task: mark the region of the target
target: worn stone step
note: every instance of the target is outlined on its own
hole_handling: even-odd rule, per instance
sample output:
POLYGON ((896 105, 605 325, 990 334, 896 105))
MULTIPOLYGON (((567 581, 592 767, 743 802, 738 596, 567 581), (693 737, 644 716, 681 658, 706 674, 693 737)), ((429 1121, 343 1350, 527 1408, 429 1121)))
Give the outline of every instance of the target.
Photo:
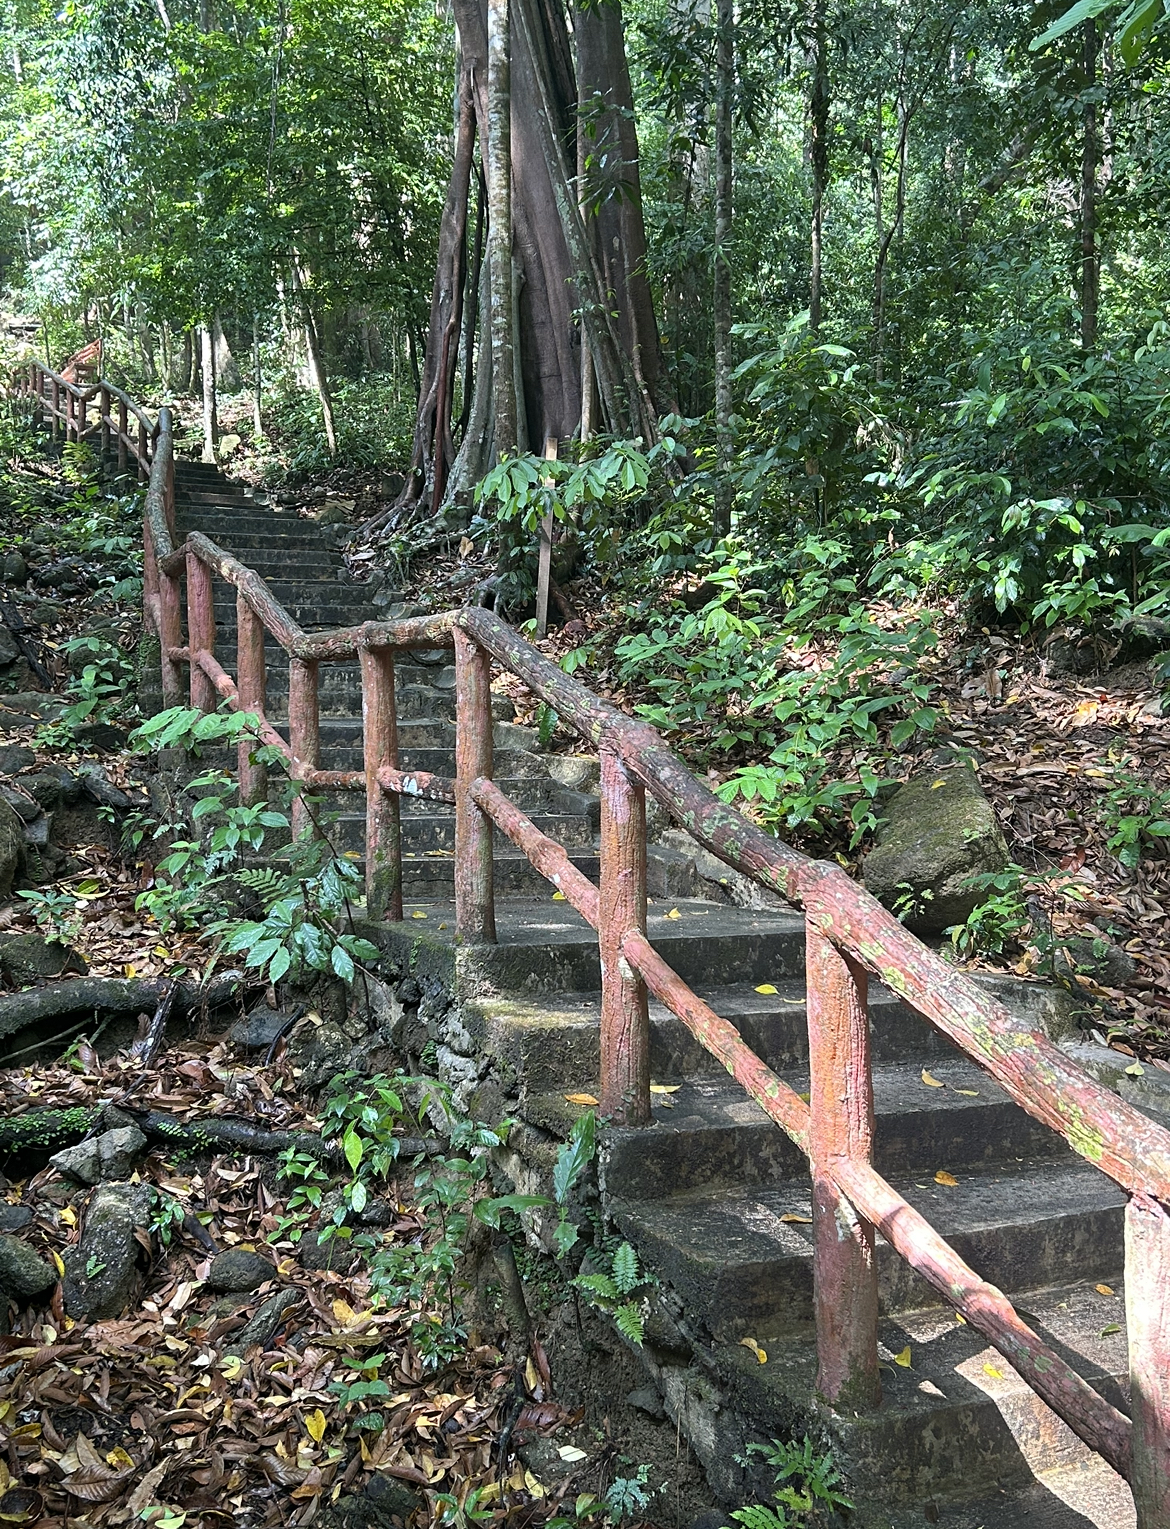
MULTIPOLYGON (((446 902, 454 896, 454 854, 451 850, 421 854, 402 853, 403 894, 413 903, 446 902)), ((494 858, 493 881, 497 897, 535 899, 552 893, 549 884, 527 859, 510 848, 506 851, 497 849, 494 858)), ((590 847, 568 847, 567 854, 574 865, 595 884, 600 874, 599 855, 590 847)), ((364 856, 355 861, 364 872, 364 856)))
MULTIPOLYGON (((642 1259, 681 1297, 691 1322, 721 1341, 813 1331, 810 1183, 807 1172, 767 1187, 728 1189, 633 1202, 618 1198, 611 1201, 614 1216, 642 1259)), ((936 1185, 927 1165, 922 1174, 886 1174, 899 1192, 921 1212, 978 1274, 1003 1290, 1102 1277, 1121 1268, 1124 1194, 1092 1167, 1069 1154, 1059 1159, 1046 1156, 956 1172, 957 1187, 936 1185)), ((896 1312, 941 1305, 941 1298, 880 1238, 877 1249, 882 1310, 896 1312)))
MULTIPOLYGON (((438 803, 404 803, 402 818, 402 845, 416 852, 454 849, 455 818, 454 808, 438 803)), ((595 831, 591 824, 577 814, 556 812, 534 812, 531 819, 543 833, 558 843, 568 846, 591 847, 595 831)), ((365 851, 365 812, 359 813, 340 812, 330 833, 342 849, 365 851)), ((502 852, 513 847, 508 839, 497 831, 495 835, 495 849, 502 852)))
MULTIPOLYGON (((971 1529, 1000 1529, 1004 1524, 1034 1523, 1064 1529, 1098 1523, 1105 1529, 1121 1529, 1134 1522, 1125 1485, 1092 1466, 1093 1456, 984 1339, 945 1311, 929 1310, 888 1319, 881 1324, 883 1402, 878 1411, 856 1418, 838 1417, 829 1425, 850 1465, 854 1491, 869 1529, 884 1524, 928 1523, 923 1504, 938 1501, 941 1521, 971 1529), (1032 1503, 1043 1516, 1035 1520, 1009 1517, 1010 1498, 996 1517, 941 1517, 944 1500, 984 1494, 993 1489, 1032 1494, 1032 1503), (1037 1477, 1081 1471, 1085 1485, 1096 1485, 1084 1504, 1117 1516, 1085 1519, 1066 1516, 1076 1503, 1048 1502, 1033 1492, 1037 1477), (893 1516, 898 1504, 916 1504, 917 1519, 893 1516), (906 1368, 891 1362, 908 1347, 911 1363, 906 1368)), ((1102 1298, 1089 1284, 1041 1289, 1017 1297, 1018 1309, 1086 1379, 1120 1409, 1128 1411, 1128 1367, 1120 1285, 1110 1278, 1119 1295, 1102 1298)), ((771 1345, 764 1365, 751 1350, 734 1343, 716 1345, 706 1358, 741 1408, 761 1418, 808 1417, 808 1400, 815 1390, 815 1351, 812 1343, 795 1339, 771 1345)), ((717 1416, 706 1445, 720 1451, 732 1417, 723 1423, 717 1416)))
MULTIPOLYGON (((453 931, 453 909, 442 903, 419 910, 428 914, 427 924, 387 933, 371 926, 391 957, 423 964, 439 978, 457 987, 466 982, 472 991, 529 995, 597 991, 601 984, 596 934, 566 902, 549 899, 504 901, 497 909, 497 944, 460 948, 457 961, 453 933, 437 934, 437 922, 445 921, 453 931)), ((786 912, 755 912, 697 899, 650 907, 646 926, 653 945, 688 983, 765 982, 800 971, 803 963, 804 922, 800 916, 786 912)))
MULTIPOLYGON (((528 815, 551 814, 579 816, 595 831, 601 805, 597 798, 582 796, 559 785, 547 776, 527 774, 514 777, 498 775, 494 778, 500 789, 528 815)), ((431 801, 402 792, 399 797, 401 813, 428 813, 454 814, 453 805, 431 801)), ((364 786, 344 790, 331 789, 326 794, 331 800, 334 796, 345 815, 352 815, 359 796, 364 803, 364 786)), ((351 768, 362 768, 360 759, 351 768)))
MULTIPOLYGON (((484 1012, 483 1046, 534 1094, 555 1091, 566 1078, 594 1089, 600 1077, 600 999, 595 994, 566 995, 551 1005, 547 1000, 532 1003, 520 998, 494 1000, 484 1012)), ((803 980, 795 977, 780 977, 774 995, 760 994, 749 984, 696 989, 714 1011, 734 1024, 747 1044, 772 1068, 782 1069, 808 1062, 808 1033, 803 980)), ((916 1057, 932 1062, 959 1057, 955 1048, 884 987, 873 984, 869 1004, 873 1057, 878 1063, 916 1057)), ((651 998, 651 1067, 656 1081, 672 1083, 701 1074, 723 1075, 723 1067, 675 1015, 651 998)))
MULTIPOLYGON (((609 1134, 607 1179, 612 1193, 627 1199, 651 1199, 709 1186, 773 1184, 801 1174, 804 1159, 783 1133, 733 1079, 712 1074, 689 1078, 666 1102, 655 1099, 654 1130, 609 1134)), ((920 1061, 884 1063, 873 1068, 876 1123, 874 1162, 881 1173, 957 1171, 993 1161, 1066 1156, 1064 1140, 1014 1104, 1003 1090, 973 1063, 957 1060, 940 1061, 938 1075, 950 1085, 939 1089, 922 1083, 920 1061)), ((554 1093, 529 1102, 528 1114, 553 1131, 563 1130, 572 1108, 554 1093)), ((778 1073, 800 1094, 809 1090, 806 1068, 781 1068, 778 1073)))

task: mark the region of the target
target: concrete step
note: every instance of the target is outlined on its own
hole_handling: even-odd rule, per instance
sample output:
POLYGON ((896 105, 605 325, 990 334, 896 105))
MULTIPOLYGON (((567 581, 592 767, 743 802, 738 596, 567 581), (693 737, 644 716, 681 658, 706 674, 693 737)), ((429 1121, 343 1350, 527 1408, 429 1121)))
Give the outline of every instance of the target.
MULTIPOLYGON (((409 803, 404 799, 404 808, 401 819, 403 848, 418 854, 433 850, 454 851, 455 821, 454 808, 438 803, 421 802, 409 803)), ((576 814, 552 812, 536 812, 531 815, 533 823, 548 837, 565 846, 592 847, 595 830, 591 824, 576 814)), ((344 850, 364 852, 366 819, 364 809, 359 813, 340 812, 330 833, 335 842, 344 850)), ((511 841, 497 831, 494 843, 497 852, 512 849, 511 841)))
MULTIPOLYGON (((534 1094, 556 1091, 566 1078, 595 1091, 600 1075, 599 1037, 600 1003, 598 994, 579 994, 531 1004, 519 998, 499 1000, 486 1016, 485 1045, 534 1094)), ((747 1044, 771 1067, 781 1070, 808 1062, 807 1023, 803 980, 784 976, 771 985, 779 990, 773 995, 759 994, 750 984, 698 988, 699 994, 716 1013, 733 1023, 747 1044)), ((914 1057, 935 1067, 960 1056, 954 1047, 886 989, 875 983, 870 992, 872 1051, 876 1062, 896 1061, 914 1057)), ((701 1075, 723 1076, 723 1068, 675 1015, 651 998, 651 1067, 658 1082, 674 1082, 701 1075)))
MULTIPOLYGON (((522 775, 514 778, 498 775, 494 778, 500 789, 523 811, 535 819, 540 814, 569 815, 579 817, 587 823, 592 833, 596 831, 600 805, 598 798, 581 796, 560 786, 548 776, 522 775)), ((430 801, 404 793, 400 795, 400 811, 404 818, 408 814, 455 813, 452 805, 430 801)), ((346 790, 330 790, 324 793, 329 800, 334 799, 344 815, 351 816, 360 797, 364 804, 364 786, 346 790)), ((361 760, 350 768, 361 768, 361 760)))
MULTIPOLYGON (((807 1173, 769 1186, 677 1195, 646 1201, 611 1200, 616 1221, 644 1260, 681 1297, 690 1322, 719 1341, 737 1341, 748 1334, 761 1340, 813 1330, 810 1184, 807 1173)), ((1081 1160, 1070 1155, 1004 1162, 956 1174, 958 1187, 939 1187, 929 1174, 886 1173, 899 1192, 927 1218, 976 1272, 1000 1288, 1010 1290, 1112 1276, 1121 1267, 1124 1196, 1111 1181, 1081 1160)), ((880 1238, 877 1250, 882 1310, 891 1313, 943 1305, 940 1297, 880 1238)), ((606 1182, 610 1189, 614 1172, 607 1163, 606 1182)), ((879 1117, 879 1137, 887 1120, 879 1117)))
MULTIPOLYGON (((804 1174, 804 1159, 786 1136, 732 1078, 711 1074, 688 1078, 673 1095, 654 1098, 656 1130, 609 1134, 607 1181, 612 1194, 631 1200, 647 1200, 713 1187, 770 1185, 804 1174)), ((958 1172, 993 1162, 1065 1157, 1069 1152, 1062 1139, 1015 1105, 999 1086, 965 1059, 940 1062, 950 1087, 932 1088, 921 1081, 921 1063, 916 1060, 884 1063, 874 1068, 875 1128, 874 1163, 882 1174, 958 1172)), ((565 1133, 577 1111, 557 1092, 528 1101, 528 1116, 554 1134, 565 1133)), ((778 1073, 798 1094, 808 1092, 807 1069, 781 1068, 778 1073)))
MULTIPOLYGON (((402 853, 403 893, 411 903, 422 904, 434 901, 449 902, 454 892, 454 851, 432 851, 425 854, 402 853)), ((528 860, 509 846, 507 851, 497 850, 494 856, 494 885, 497 897, 538 899, 551 893, 550 885, 528 860)), ((573 864, 595 884, 600 874, 599 858, 595 850, 587 847, 569 847, 567 853, 573 864)), ((355 862, 364 870, 364 857, 355 862)))
MULTIPOLYGON (((694 985, 746 981, 760 983, 795 974, 803 967, 804 919, 786 912, 754 912, 698 899, 652 905, 648 913, 648 933, 655 947, 684 980, 694 985)), ((459 973, 470 963, 478 993, 489 987, 497 993, 530 996, 599 990, 600 974, 596 934, 566 902, 554 900, 531 901, 520 899, 502 901, 497 910, 497 945, 466 947, 459 952, 459 973)), ((456 979, 453 908, 441 903, 420 908, 428 922, 401 930, 377 930, 375 935, 393 957, 425 962, 435 974, 453 985, 456 979), (449 925, 447 934, 436 933, 439 921, 449 925)))
MULTIPOLYGON (((1068 1430, 981 1336, 946 1312, 934 1309, 888 1319, 880 1325, 883 1401, 878 1411, 856 1419, 839 1415, 828 1422, 838 1456, 850 1460, 852 1494, 859 1508, 849 1521, 869 1529, 901 1529, 940 1522, 956 1529, 1000 1529, 1004 1526, 1053 1529, 1121 1529, 1134 1523, 1128 1489, 1068 1430), (1046 1482, 1062 1482, 1064 1494, 1043 1489, 1046 1482), (892 1362, 909 1349, 909 1367, 892 1362), (1086 1494, 1082 1504, 1074 1495, 1078 1481, 1086 1494)), ((1041 1289, 1019 1297, 1021 1311, 1075 1369, 1114 1404, 1127 1411, 1127 1368, 1122 1301, 1081 1285, 1041 1289)), ((811 1342, 795 1338, 766 1346, 766 1364, 740 1343, 716 1343, 703 1357, 712 1378, 704 1381, 717 1394, 736 1396, 736 1409, 758 1419, 808 1417, 808 1400, 815 1390, 815 1351, 811 1342)), ((705 1449, 723 1453, 736 1420, 715 1410, 705 1449)), ((715 1472, 730 1479, 735 1471, 715 1461, 715 1472)))

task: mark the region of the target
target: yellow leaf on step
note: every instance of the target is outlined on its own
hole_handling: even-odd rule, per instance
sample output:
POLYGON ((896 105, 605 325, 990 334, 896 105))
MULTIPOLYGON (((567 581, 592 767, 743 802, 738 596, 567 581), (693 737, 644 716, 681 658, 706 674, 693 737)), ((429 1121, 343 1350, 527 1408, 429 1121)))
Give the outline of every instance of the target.
POLYGON ((939 1184, 948 1187, 958 1187, 958 1181, 954 1176, 947 1171, 939 1169, 934 1176, 934 1181, 939 1184))
POLYGON ((745 1347, 752 1351, 757 1359, 758 1363, 763 1364, 767 1363, 767 1353, 758 1343, 755 1338, 749 1337, 745 1337, 740 1340, 740 1345, 745 1347))
POLYGON ((945 1088, 946 1084, 933 1076, 927 1069, 923 1068, 921 1074, 921 1081, 928 1086, 935 1088, 945 1088))
POLYGON ((931 787, 932 790, 942 788, 946 783, 945 779, 939 779, 932 782, 931 787))
POLYGON ((991 1363, 984 1363, 983 1367, 983 1372, 991 1378, 999 1380, 1004 1380, 1004 1373, 991 1363))
POLYGON ((1100 1294, 1104 1296, 1114 1296, 1115 1292, 1113 1288, 1104 1283, 1095 1285, 1095 1290, 1100 1294))
POLYGON ((975 1090, 965 1089, 954 1089, 953 1092, 966 1097, 980 1097, 979 1092, 975 1090))
POLYGON ((755 990, 758 994, 767 995, 775 995, 779 992, 775 985, 768 983, 757 985, 755 990))
POLYGON ((894 1356, 894 1363, 903 1368, 911 1368, 911 1349, 908 1344, 900 1353, 894 1356))
POLYGON ((566 1093, 564 1096, 565 1100, 571 1104, 583 1106, 598 1106, 600 1101, 596 1097, 591 1094, 583 1092, 577 1093, 566 1093))
POLYGON ((557 901, 567 901, 565 892, 558 890, 552 894, 552 900, 557 901))
POLYGON ((671 1085, 667 1085, 651 1083, 650 1088, 651 1094, 662 1095, 670 1095, 676 1092, 681 1088, 681 1084, 671 1085))
POLYGON ((1143 1076, 1145 1070, 1141 1063, 1136 1060, 1125 1068, 1126 1075, 1134 1076, 1143 1076))
POLYGON ((426 919, 428 915, 424 911, 418 910, 414 910, 411 914, 412 919, 426 919))
POLYGON ((782 1223, 797 1224, 812 1224, 812 1217, 793 1212, 788 1212, 781 1215, 780 1219, 782 1223))
POLYGON ((675 920, 679 920, 682 916, 678 908, 676 907, 669 910, 665 915, 668 919, 675 920))
POLYGON ((325 1415, 321 1409, 317 1408, 305 1418, 305 1428, 315 1443, 320 1443, 325 1433, 327 1426, 327 1421, 325 1415))

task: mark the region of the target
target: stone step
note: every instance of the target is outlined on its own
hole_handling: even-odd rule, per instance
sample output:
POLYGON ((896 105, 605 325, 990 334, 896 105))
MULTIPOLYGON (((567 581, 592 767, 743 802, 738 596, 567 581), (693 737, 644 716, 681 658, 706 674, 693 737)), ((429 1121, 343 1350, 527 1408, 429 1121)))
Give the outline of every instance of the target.
MULTIPOLYGON (((804 918, 789 912, 753 912, 699 899, 657 904, 648 909, 647 931, 657 951, 689 984, 761 983, 797 973, 803 969, 804 918)), ((600 972, 596 934, 566 902, 554 900, 531 901, 520 899, 503 901, 497 909, 497 945, 467 947, 459 951, 459 972, 470 962, 479 993, 485 984, 497 993, 530 996, 599 990, 600 972)), ((398 930, 367 926, 393 958, 423 962, 442 980, 455 985, 454 908, 442 903, 420 908, 427 916, 427 923, 398 930), (447 934, 436 932, 440 921, 448 924, 447 934)))
MULTIPOLYGON (((813 1329, 810 1181, 806 1173, 770 1186, 728 1189, 640 1201, 613 1198, 610 1205, 623 1234, 635 1245, 644 1264, 665 1279, 682 1300, 690 1322, 719 1341, 735 1341, 749 1335, 761 1340, 813 1329)), ((1125 1195, 1102 1174, 1071 1155, 1032 1157, 955 1173, 958 1187, 937 1186, 930 1174, 886 1173, 892 1184, 922 1214, 976 1272, 1002 1290, 1097 1279, 1121 1269, 1125 1195)), ((879 1237, 877 1256, 883 1312, 890 1313, 942 1305, 941 1298, 879 1237)), ((879 1113, 877 1154, 882 1157, 881 1135, 890 1118, 879 1113)), ((606 1163, 606 1185, 611 1186, 612 1168, 606 1163)))
MULTIPOLYGON (((496 784, 523 811, 534 818, 541 814, 567 815, 579 817, 587 824, 591 832, 596 832, 601 804, 597 798, 582 796, 561 786, 546 776, 524 775, 516 777, 496 776, 496 784)), ((454 805, 436 802, 402 793, 399 798, 401 815, 435 814, 454 817, 454 805)), ((335 800, 344 817, 352 816, 357 805, 364 813, 364 786, 348 789, 330 789, 324 793, 330 800, 335 800)))
MULTIPOLYGON (((402 853, 403 894, 412 902, 422 904, 434 901, 449 902, 454 892, 454 854, 450 850, 423 854, 402 853)), ((528 860, 510 845, 507 851, 497 850, 494 856, 493 880, 497 898, 521 897, 532 900, 551 893, 550 885, 528 860)), ((569 847, 567 851, 570 861, 596 885, 600 874, 599 856, 593 848, 569 847)), ((364 872, 364 856, 355 861, 364 872)))
MULTIPOLYGON (((434 850, 454 850, 455 824, 454 808, 438 803, 404 803, 401 820, 403 846, 418 854, 434 850)), ((534 823, 546 836, 565 846, 592 847, 595 831, 592 825, 575 813, 551 812, 535 812, 531 816, 534 823)), ((340 812, 330 832, 334 842, 343 850, 364 852, 366 819, 364 809, 359 813, 340 812)), ((511 841, 497 831, 494 840, 497 852, 513 849, 511 841)))
POLYGON ((198 530, 215 541, 234 535, 248 539, 248 544, 262 548, 302 540, 307 544, 331 547, 332 543, 327 529, 296 515, 278 512, 250 505, 226 510, 222 513, 209 513, 200 509, 179 505, 176 511, 176 525, 184 530, 198 530))
MULTIPOLYGON (((653 1099, 655 1130, 609 1133, 607 1179, 611 1193, 628 1200, 648 1200, 711 1187, 770 1185, 803 1175, 805 1158, 734 1079, 713 1074, 687 1078, 675 1093, 653 1099)), ((875 1127, 874 1163, 882 1174, 948 1172, 954 1175, 990 1162, 1067 1157, 1069 1150, 1060 1136, 1027 1114, 973 1063, 956 1059, 937 1063, 949 1087, 928 1087, 921 1078, 920 1060, 882 1063, 874 1067, 875 1127)), ((528 1100, 527 1116, 554 1134, 565 1134, 577 1110, 558 1092, 528 1100)), ((797 1093, 808 1093, 807 1068, 776 1069, 797 1093)))
MULTIPOLYGON (((881 1324, 883 1403, 876 1412, 855 1420, 840 1416, 829 1424, 841 1450, 849 1457, 860 1516, 849 1520, 872 1529, 941 1523, 957 1529, 1002 1529, 1006 1526, 1052 1529, 1125 1529, 1135 1523, 1126 1485, 1094 1457, 979 1334, 944 1311, 934 1309, 889 1319, 881 1324), (1038 1483, 1063 1480, 1064 1497, 1037 1490, 1038 1483), (909 1347, 909 1367, 892 1362, 909 1347), (968 1506, 946 1504, 947 1497, 966 1499, 968 1506), (901 1506, 917 1505, 905 1516, 898 1516, 901 1506), (935 1502, 939 1518, 922 1507, 935 1502), (1078 1478, 1086 1497, 1075 1496, 1078 1478)), ((1041 1289, 1018 1297, 1020 1311, 1089 1382, 1118 1407, 1128 1412, 1128 1368, 1120 1283, 1107 1279, 1119 1295, 1103 1298, 1088 1284, 1041 1289)), ((716 1344, 704 1357, 740 1410, 763 1420, 808 1415, 808 1400, 815 1390, 815 1349, 808 1340, 794 1339, 768 1347, 766 1364, 739 1343, 716 1344)), ((715 1414, 705 1447, 721 1453, 736 1419, 715 1414)))
MULTIPOLYGON (((600 1077, 600 998, 594 992, 529 1003, 520 998, 501 998, 485 1011, 484 1046, 533 1094, 556 1091, 566 1079, 595 1091, 600 1077)), ((803 979, 783 976, 773 984, 776 994, 761 994, 748 984, 696 989, 716 1013, 734 1024, 747 1044, 772 1068, 780 1070, 808 1063, 807 1021, 803 979)), ((961 1053, 885 988, 875 983, 870 990, 869 1007, 873 1057, 877 1063, 915 1058, 941 1068, 961 1053)), ((674 1014, 652 998, 650 1002, 652 1074, 657 1081, 671 1083, 704 1074, 723 1076, 723 1067, 674 1014)))

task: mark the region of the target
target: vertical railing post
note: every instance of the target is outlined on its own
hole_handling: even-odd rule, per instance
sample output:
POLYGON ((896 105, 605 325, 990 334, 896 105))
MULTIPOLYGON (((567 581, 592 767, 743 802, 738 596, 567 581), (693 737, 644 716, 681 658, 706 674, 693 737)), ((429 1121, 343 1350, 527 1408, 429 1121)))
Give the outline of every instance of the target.
MULTIPOLYGON (((318 662, 314 659, 304 660, 289 655, 289 739, 293 762, 293 778, 302 781, 305 772, 320 769, 320 748, 318 662)), ((292 807, 292 824, 294 836, 300 837, 314 828, 303 793, 310 789, 302 784, 302 793, 294 799, 292 807)))
MULTIPOLYGON (((237 591, 237 686, 241 710, 264 717, 266 712, 265 628, 241 591, 237 591)), ((253 762, 252 755, 259 745, 257 739, 242 739, 238 746, 238 776, 241 802, 250 806, 267 799, 267 770, 263 764, 253 762)))
POLYGON ((810 1151, 813 1183, 814 1297, 818 1359, 818 1391, 835 1409, 861 1411, 877 1406, 881 1396, 877 1346, 878 1284, 873 1225, 861 1219, 836 1187, 833 1171, 836 1161, 870 1161, 874 1119, 866 972, 844 957, 810 920, 806 922, 806 996, 810 1057, 810 1151))
POLYGON ((124 399, 119 399, 118 406, 118 423, 117 430, 118 436, 117 457, 119 474, 125 474, 127 468, 128 456, 127 438, 128 434, 128 408, 124 399))
POLYGON ((1133 1460, 1130 1483, 1136 1510, 1137 1529, 1167 1529, 1170 1524, 1170 1216, 1152 1196, 1137 1193, 1129 1199, 1125 1220, 1125 1299, 1130 1367, 1130 1408, 1132 1420, 1133 1460))
POLYGON ((391 649, 360 649, 362 681, 365 785, 367 818, 365 875, 366 887, 367 918, 399 920, 403 918, 400 803, 398 795, 382 789, 377 774, 384 764, 397 768, 398 756, 394 653, 391 649))
POLYGON ((60 433, 60 384, 56 379, 52 379, 50 385, 51 407, 51 430, 52 438, 55 442, 60 433))
POLYGON ((110 426, 109 421, 111 397, 106 385, 102 384, 99 390, 99 414, 100 436, 100 449, 103 460, 108 456, 110 445, 110 426))
POLYGON ((77 397, 76 424, 76 437, 79 443, 83 440, 88 427, 88 399, 84 390, 80 390, 77 397))
POLYGON ((602 989, 600 1032, 602 1114, 617 1126, 636 1127, 650 1123, 649 1019, 646 987, 622 954, 622 942, 629 931, 646 932, 646 826, 644 786, 625 769, 615 741, 603 736, 600 749, 601 822, 599 936, 602 989))
POLYGON ((215 686, 198 661, 200 653, 214 654, 215 638, 214 600, 211 571, 194 553, 190 552, 186 556, 190 702, 192 707, 203 712, 214 711, 217 703, 215 686))
POLYGON ((137 474, 140 481, 148 476, 149 470, 148 434, 146 425, 143 420, 139 417, 137 438, 138 466, 137 474))
POLYGON ((76 401, 73 388, 67 385, 66 390, 65 420, 64 437, 66 442, 76 438, 75 415, 76 411, 75 407, 76 401))
POLYGON ((457 626, 454 633, 455 649, 457 730, 456 735, 455 905, 457 938, 464 943, 494 943, 496 938, 494 906, 492 822, 470 798, 470 789, 476 778, 491 776, 493 759, 493 733, 490 686, 490 656, 457 626))

